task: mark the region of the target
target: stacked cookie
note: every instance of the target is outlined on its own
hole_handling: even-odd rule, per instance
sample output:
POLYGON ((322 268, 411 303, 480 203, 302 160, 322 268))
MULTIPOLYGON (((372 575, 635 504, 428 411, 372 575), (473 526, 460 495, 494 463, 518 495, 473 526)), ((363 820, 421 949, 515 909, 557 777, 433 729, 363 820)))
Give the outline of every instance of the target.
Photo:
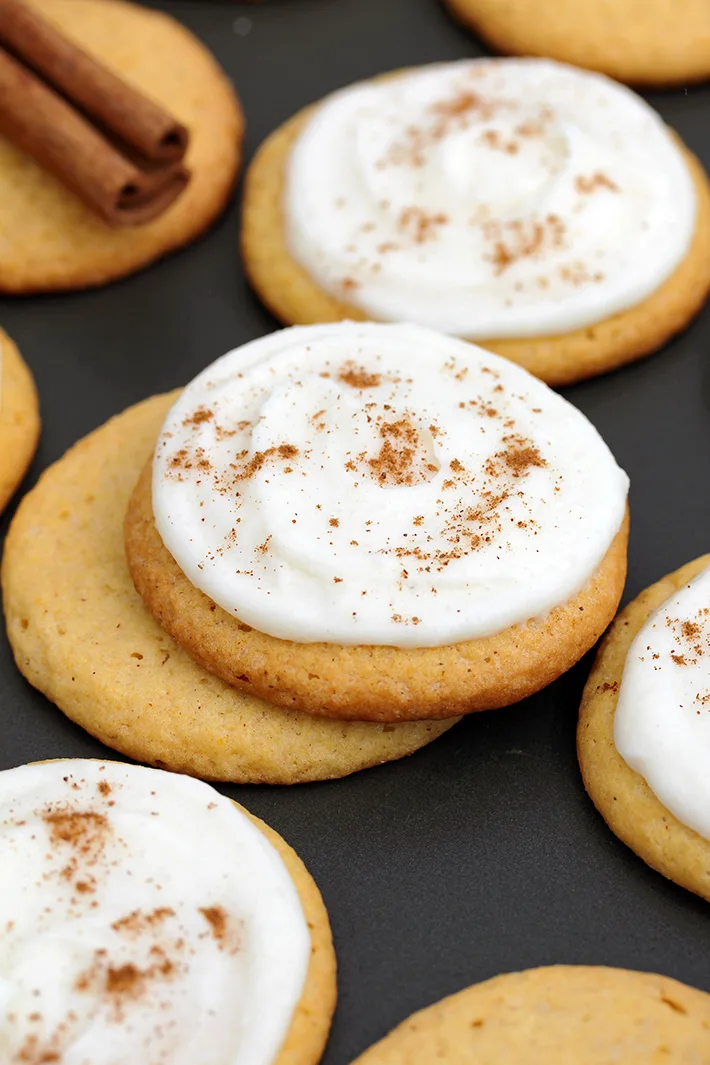
POLYGON ((343 323, 280 332, 240 348, 206 369, 180 396, 152 398, 100 429, 51 469, 20 507, 6 543, 3 578, 8 633, 21 670, 69 715, 118 750, 160 766, 224 780, 285 782, 334 776, 406 753, 437 736, 462 713, 508 705, 545 686, 576 662, 606 628, 619 602, 626 572, 626 478, 594 429, 577 410, 523 370, 474 346, 417 327, 343 323))

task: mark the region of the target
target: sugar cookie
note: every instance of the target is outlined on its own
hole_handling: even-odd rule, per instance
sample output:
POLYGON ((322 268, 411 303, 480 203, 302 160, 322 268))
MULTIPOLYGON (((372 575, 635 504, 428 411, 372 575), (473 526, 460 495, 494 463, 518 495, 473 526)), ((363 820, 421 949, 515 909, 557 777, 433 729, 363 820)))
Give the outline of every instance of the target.
POLYGON ((572 1062, 576 1065, 607 1065, 612 1061, 630 1065, 647 1065, 653 1060, 683 1065, 704 1060, 710 1037, 710 996, 667 977, 604 967, 556 966, 502 975, 471 987, 413 1015, 357 1059, 357 1065, 421 1065, 435 1060, 443 1065, 501 1065, 549 1065, 572 1062))
POLYGON ((161 428, 152 466, 146 467, 130 503, 126 525, 127 558, 136 586, 158 621, 197 661, 235 687, 279 705, 346 719, 394 721, 436 718, 507 705, 551 683, 592 645, 614 615, 625 577, 627 480, 598 434, 579 411, 519 367, 470 344, 413 326, 339 323, 281 331, 247 344, 209 366, 182 394, 161 428))
POLYGON ((560 5, 546 0, 542 4, 532 0, 443 0, 453 15, 477 34, 492 48, 503 53, 544 56, 604 73, 621 81, 639 85, 666 87, 710 79, 710 9, 704 0, 683 0, 683 4, 674 4, 669 0, 585 0, 583 8, 573 4, 560 5))
POLYGON ((0 968, 6 1000, 0 1021, 0 1036, 6 1061, 104 1065, 158 1060, 169 1065, 299 1065, 316 1065, 322 1054, 335 1004, 335 961, 328 919, 319 891, 297 855, 274 831, 203 782, 134 765, 67 758, 0 772, 0 832, 5 880, 0 905, 4 948, 0 968))
POLYGON ((240 162, 243 120, 234 90, 210 53, 189 31, 165 14, 122 0, 32 0, 33 4, 79 44, 169 110, 190 129, 191 141, 186 161, 193 174, 187 190, 161 217, 143 226, 113 230, 47 172, 3 137, 0 141, 0 291, 14 293, 66 290, 100 285, 133 272, 198 237, 215 220, 227 202, 240 162))
POLYGON ((22 359, 16 346, 4 332, 0 329, 0 512, 4 508, 23 477, 35 452, 40 430, 40 421, 37 394, 31 373, 22 359))
POLYGON ((551 384, 560 385, 600 373, 655 351, 686 325, 704 303, 710 284, 710 186, 700 165, 641 98, 604 77, 542 60, 476 60, 430 65, 351 86, 296 115, 266 140, 247 171, 241 247, 250 281, 270 309, 286 324, 346 319, 407 320, 471 340, 518 363, 551 384))
POLYGON ((578 754, 585 787, 612 831, 649 865, 682 886, 710 900, 710 796, 707 773, 709 743, 708 702, 710 695, 710 554, 685 565, 645 590, 619 615, 601 647, 584 692, 577 735, 578 754))
POLYGON ((2 570, 3 595, 8 635, 18 666, 26 677, 74 721, 122 754, 162 767, 207 778, 245 783, 288 784, 337 777, 408 754, 441 735, 453 722, 405 724, 399 727, 331 722, 272 707, 229 687, 197 666, 151 618, 133 587, 123 551, 123 522, 128 498, 176 394, 155 397, 123 413, 80 442, 44 473, 38 485, 23 501, 7 535, 2 570))

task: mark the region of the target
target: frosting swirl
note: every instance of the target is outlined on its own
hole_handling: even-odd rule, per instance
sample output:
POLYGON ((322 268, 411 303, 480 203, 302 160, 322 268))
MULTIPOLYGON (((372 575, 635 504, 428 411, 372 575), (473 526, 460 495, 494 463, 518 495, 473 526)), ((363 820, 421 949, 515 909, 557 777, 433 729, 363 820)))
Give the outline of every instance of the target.
POLYGON ((236 618, 261 631, 284 639, 409 647, 444 645, 493 633, 546 612, 578 593, 599 566, 623 520, 628 481, 594 428, 579 411, 519 367, 467 343, 412 326, 344 323, 284 330, 251 343, 219 359, 188 386, 167 417, 156 448, 153 475, 153 504, 157 530, 188 579, 236 618))
POLYGON ((468 60, 427 66, 373 82, 360 83, 333 94, 315 109, 290 153, 283 204, 287 245, 293 257, 325 291, 377 320, 411 321, 457 335, 479 340, 561 334, 585 327, 641 303, 668 278, 689 250, 695 219, 695 196, 691 178, 680 151, 660 117, 637 94, 602 76, 541 59, 468 60))
POLYGON ((0 772, 0 928, 0 1059, 4 1062, 59 1062, 70 1065, 135 1065, 138 1061, 180 1065, 267 1065, 275 1060, 303 991, 310 954, 310 935, 295 887, 278 853, 249 819, 224 797, 198 780, 131 765, 66 759, 0 772))
POLYGON ((616 748, 628 765, 642 776, 661 803, 684 824, 710 840, 710 664, 710 567, 706 569, 677 594, 668 599, 648 620, 634 640, 627 654, 615 712, 614 736, 616 748))

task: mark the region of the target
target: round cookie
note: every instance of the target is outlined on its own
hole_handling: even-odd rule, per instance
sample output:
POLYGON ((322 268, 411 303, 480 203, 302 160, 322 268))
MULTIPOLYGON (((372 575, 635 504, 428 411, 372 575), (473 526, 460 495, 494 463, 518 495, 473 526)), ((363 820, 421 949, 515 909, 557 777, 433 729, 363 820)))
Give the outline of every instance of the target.
POLYGON ((357 1059, 357 1065, 417 1065, 435 1060, 443 1065, 500 1065, 551 1065, 554 1061, 582 1065, 608 1065, 612 1061, 630 1065, 646 1065, 654 1060, 683 1065, 704 1060, 710 1038, 710 996, 664 976, 602 967, 556 966, 498 976, 447 998, 413 1015, 357 1059))
POLYGON ((25 474, 36 448, 40 430, 40 421, 37 394, 31 373, 22 359, 16 346, 4 332, 0 329, 0 512, 4 508, 25 474))
POLYGON ((628 530, 628 515, 593 577, 576 597, 546 615, 489 637, 441 647, 344 646, 325 643, 295 644, 252 629, 228 614, 189 582, 165 547, 154 525, 151 500, 151 462, 144 468, 130 502, 126 519, 126 551, 133 580, 146 604, 167 631, 202 665, 235 687, 282 707, 296 706, 310 713, 349 720, 385 721, 442 718, 478 710, 509 705, 546 686, 573 665, 599 637, 614 616, 625 583, 628 530))
POLYGON ((542 4, 529 0, 443 0, 451 13, 480 37, 494 50, 509 54, 545 56, 604 73, 621 81, 639 85, 666 87, 704 80, 710 77, 710 9, 704 0, 686 0, 679 5, 667 0, 587 0, 582 11, 575 4, 560 5, 548 0, 542 4))
POLYGON ((652 613, 667 599, 710 564, 709 554, 687 564, 646 589, 621 612, 602 643, 583 695, 577 734, 578 757, 586 790, 613 832, 652 868, 689 890, 710 901, 710 842, 682 823, 662 804, 640 774, 633 770, 619 754, 614 741, 614 718, 626 656, 633 641, 652 613))
POLYGON ((166 108, 190 129, 190 144, 185 162, 193 174, 187 189, 163 215, 146 225, 126 228, 110 228, 63 185, 12 144, 0 136, 0 230, 4 237, 0 257, 0 291, 11 293, 69 290, 104 284, 137 270, 201 235, 221 213, 231 192, 240 160, 243 125, 241 109, 229 81, 205 47, 179 23, 163 13, 121 0, 35 0, 37 8, 77 43, 166 108))
MULTIPOLYGON (((637 305, 587 327, 560 335, 525 338, 501 338, 476 339, 477 344, 517 363, 552 386, 561 386, 607 372, 654 352, 685 328, 702 307, 710 290, 710 183, 699 161, 681 145, 697 194, 697 216, 694 236, 688 254, 661 287, 637 305)), ((260 147, 246 172, 241 242, 244 265, 252 286, 272 313, 284 324, 304 324, 352 319, 360 322, 369 317, 347 301, 347 292, 339 299, 322 289, 292 255, 286 243, 283 203, 288 159, 297 139, 318 108, 318 104, 300 111, 269 136, 260 147)), ((407 72, 399 71, 386 77, 396 77, 407 72)))
POLYGON ((412 753, 444 732, 453 722, 386 725, 329 721, 274 707, 230 687, 202 669, 154 621, 134 589, 124 556, 123 524, 127 501, 176 394, 154 397, 121 414, 83 440, 45 472, 36 488, 22 501, 7 536, 2 568, 3 596, 8 635, 19 668, 27 678, 72 719, 103 742, 126 755, 158 766, 210 779, 247 783, 289 784, 338 777, 412 753))
MULTIPOLYGON (((336 962, 328 913, 317 885, 298 854, 276 831, 237 802, 230 800, 235 808, 251 822, 266 839, 283 863, 297 893, 311 940, 310 955, 302 993, 281 1047, 272 1065, 315 1065, 321 1058, 328 1036, 337 999, 336 962)), ((103 800, 112 807, 116 804, 110 800, 113 788, 109 781, 113 767, 123 768, 121 764, 108 761, 77 759, 53 759, 31 765, 57 764, 69 773, 67 783, 79 767, 89 765, 107 772, 100 783, 99 810, 103 800)), ((81 805, 83 801, 83 781, 78 781, 79 788, 73 789, 72 797, 81 805)), ((141 930, 139 925, 126 923, 136 938, 141 930)), ((86 846, 90 865, 92 840, 86 846)), ((76 827, 81 844, 82 838, 79 823, 76 827)), ((137 908, 130 916, 135 917, 141 913, 137 908)), ((65 834, 64 841, 68 843, 70 834, 65 834)))

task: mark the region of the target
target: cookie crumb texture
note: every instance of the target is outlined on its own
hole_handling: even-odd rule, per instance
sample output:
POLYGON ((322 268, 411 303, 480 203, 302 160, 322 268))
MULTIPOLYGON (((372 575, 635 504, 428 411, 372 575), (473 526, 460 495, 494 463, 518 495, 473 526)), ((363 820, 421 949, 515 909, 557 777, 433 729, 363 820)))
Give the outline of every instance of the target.
MULTIPOLYGON (((520 365, 550 385, 561 386, 607 372, 657 351, 670 339, 685 328, 705 303, 710 287, 710 184, 700 162, 681 145, 695 188, 698 206, 695 232, 688 254, 667 280, 653 294, 634 307, 582 329, 557 336, 501 339, 493 337, 476 341, 479 345, 520 365)), ((348 301, 348 287, 338 299, 325 291, 291 255, 287 242, 283 204, 290 151, 317 108, 317 104, 300 111, 270 135, 259 148, 246 173, 241 243, 245 268, 251 284, 271 312, 284 324, 367 320, 368 316, 348 301)), ((384 77, 396 77, 399 71, 384 77)))
POLYGON ((21 481, 35 452, 40 430, 40 422, 37 393, 32 377, 14 342, 0 329, 0 512, 4 508, 21 481))
POLYGON ((100 285, 135 271, 199 236, 217 217, 226 204, 235 179, 241 155, 243 119, 234 90, 210 53, 192 34, 167 15, 120 0, 32 0, 39 11, 79 44, 164 107, 189 128, 191 139, 185 163, 193 174, 187 190, 165 214, 144 226, 116 229, 109 227, 62 184, 2 136, 0 146, 0 291, 15 293, 67 290, 100 285))
POLYGON ((454 1065, 548 1065, 568 1063, 576 1065, 648 1065, 652 1062, 686 1065, 705 1063, 710 1045, 710 995, 658 975, 599 967, 556 966, 503 975, 469 988, 414 1015, 357 1059, 356 1065, 424 1065, 433 1061, 454 1065))
POLYGON ((687 889, 710 901, 710 842, 682 823, 661 803, 644 779, 623 760, 614 743, 614 718, 626 657, 633 640, 655 610, 710 564, 710 555, 705 555, 687 564, 646 589, 620 613, 603 642, 583 694, 577 734, 578 757, 586 790, 613 832, 653 869, 687 889))
POLYGON ((618 80, 641 86, 670 86, 705 80, 710 77, 710 6, 703 0, 683 0, 682 5, 669 0, 585 0, 584 4, 559 4, 549 0, 444 0, 452 14, 495 50, 507 54, 543 56, 604 73, 618 80))
POLYGON ((176 395, 157 396, 124 412, 80 442, 43 475, 38 485, 23 501, 7 535, 2 570, 3 598, 9 638, 18 666, 25 676, 69 717, 114 750, 158 767, 231 782, 286 784, 335 778, 412 753, 444 732, 454 721, 390 725, 328 721, 271 706, 228 686, 196 664, 151 617, 133 587, 124 554, 123 525, 128 498, 176 395))

